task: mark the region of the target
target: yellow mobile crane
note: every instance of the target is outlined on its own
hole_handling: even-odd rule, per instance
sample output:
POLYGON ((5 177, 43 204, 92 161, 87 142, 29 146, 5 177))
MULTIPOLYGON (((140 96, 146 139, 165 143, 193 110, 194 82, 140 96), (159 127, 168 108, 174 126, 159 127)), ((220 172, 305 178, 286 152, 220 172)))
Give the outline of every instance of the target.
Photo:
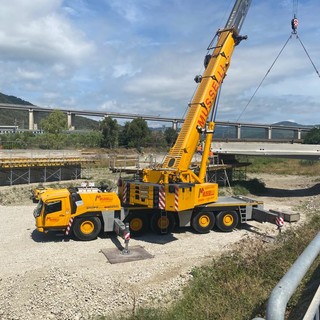
MULTIPOLYGON (((160 166, 152 169, 144 169, 142 175, 139 180, 132 180, 122 181, 119 187, 119 194, 102 190, 83 188, 49 190, 42 193, 37 207, 34 211, 37 229, 41 232, 56 231, 63 231, 67 234, 72 232, 79 240, 91 240, 97 237, 101 230, 106 232, 115 231, 126 239, 129 238, 128 224, 132 233, 142 233, 150 227, 154 232, 162 234, 170 233, 176 225, 181 226, 192 226, 198 233, 207 233, 216 225, 221 231, 231 231, 240 223, 244 223, 250 220, 267 221, 276 224, 279 220, 279 213, 264 211, 262 202, 244 197, 218 197, 218 187, 216 183, 205 182, 206 169, 211 142, 214 129, 214 122, 207 119, 217 109, 214 104, 218 91, 229 67, 233 50, 245 37, 238 35, 252 0, 236 0, 235 4, 225 27, 219 30, 207 49, 209 54, 205 57, 205 70, 202 76, 196 76, 195 80, 199 84, 193 99, 189 106, 189 111, 175 144, 171 149, 160 166), (200 168, 197 174, 189 168, 201 136, 204 132, 206 135, 200 168)), ((284 220, 293 221, 299 217, 286 215, 284 220)))
MULTIPOLYGON (((224 28, 219 30, 209 46, 205 61, 205 70, 202 76, 196 76, 195 80, 199 84, 193 99, 189 106, 189 111, 176 141, 160 167, 153 169, 144 169, 141 181, 124 181, 121 191, 122 205, 127 206, 140 206, 152 209, 151 215, 151 227, 156 231, 163 233, 170 232, 175 222, 181 225, 180 220, 191 221, 192 226, 199 232, 207 232, 214 226, 215 212, 211 207, 218 199, 218 187, 216 183, 205 182, 207 163, 214 127, 214 121, 207 122, 209 115, 215 113, 215 107, 214 103, 219 89, 227 73, 235 46, 248 37, 240 36, 239 32, 249 8, 251 0, 237 0, 232 10, 228 20, 224 28), (199 174, 190 169, 191 162, 202 133, 206 133, 205 146, 203 151, 199 174)), ((234 212, 219 216, 218 223, 223 229, 233 229, 236 225, 238 220, 234 212)), ((140 229, 146 222, 146 212, 137 210, 131 208, 131 226, 140 229)))

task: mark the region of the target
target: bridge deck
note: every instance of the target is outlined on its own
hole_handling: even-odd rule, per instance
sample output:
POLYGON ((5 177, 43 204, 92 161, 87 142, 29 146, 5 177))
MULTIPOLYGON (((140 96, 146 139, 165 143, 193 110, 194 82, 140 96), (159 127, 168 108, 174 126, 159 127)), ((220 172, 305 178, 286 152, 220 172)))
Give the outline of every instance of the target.
POLYGON ((216 154, 248 155, 258 156, 282 157, 287 158, 306 159, 313 160, 320 160, 320 145, 306 145, 302 144, 270 143, 245 142, 212 142, 212 151, 216 154))

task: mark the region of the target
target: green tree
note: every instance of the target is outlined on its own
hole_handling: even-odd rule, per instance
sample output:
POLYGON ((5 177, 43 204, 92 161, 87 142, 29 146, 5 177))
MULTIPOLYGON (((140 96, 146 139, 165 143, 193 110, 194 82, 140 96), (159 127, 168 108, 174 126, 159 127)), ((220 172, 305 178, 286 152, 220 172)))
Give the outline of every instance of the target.
POLYGON ((42 120, 40 124, 45 133, 54 134, 58 134, 67 129, 67 120, 65 115, 62 111, 58 110, 55 110, 47 117, 42 120))
POLYGON ((167 128, 164 133, 165 137, 165 139, 168 145, 171 146, 175 143, 176 140, 178 135, 177 131, 172 128, 167 128))
POLYGON ((320 144, 320 129, 318 128, 313 128, 307 133, 304 139, 304 144, 320 144))
POLYGON ((119 136, 119 145, 122 146, 128 146, 128 139, 127 134, 130 123, 130 122, 126 121, 128 122, 125 122, 125 124, 121 129, 120 127, 119 136))
POLYGON ((40 123, 41 128, 43 129, 45 134, 43 135, 42 140, 44 144, 39 145, 41 148, 50 149, 60 149, 64 147, 67 139, 66 135, 61 132, 67 129, 67 120, 65 114, 59 110, 55 110, 47 117, 43 119, 40 123))
POLYGON ((133 120, 129 123, 130 122, 126 122, 122 132, 122 138, 121 140, 123 144, 129 147, 133 147, 138 148, 146 146, 147 142, 150 141, 151 133, 150 129, 148 127, 147 123, 144 119, 140 118, 138 118, 133 120))
POLYGON ((119 134, 119 127, 117 121, 112 119, 111 117, 105 117, 103 121, 100 124, 100 129, 102 133, 101 147, 109 148, 113 148, 118 146, 119 134))

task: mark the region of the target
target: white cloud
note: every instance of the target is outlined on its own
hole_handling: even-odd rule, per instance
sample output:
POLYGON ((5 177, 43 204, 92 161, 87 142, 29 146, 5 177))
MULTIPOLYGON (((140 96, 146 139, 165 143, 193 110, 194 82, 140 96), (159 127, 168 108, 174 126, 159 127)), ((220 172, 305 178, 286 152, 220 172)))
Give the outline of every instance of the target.
POLYGON ((152 2, 144 0, 107 0, 109 5, 111 5, 111 6, 115 12, 117 12, 119 16, 125 19, 131 23, 140 23, 147 19, 148 18, 145 14, 144 10, 149 7, 155 4, 155 0, 153 4, 152 3, 152 2))
POLYGON ((63 61, 70 64, 80 64, 94 49, 94 45, 86 39, 83 33, 72 26, 59 11, 59 7, 62 1, 54 0, 28 2, 20 0, 18 6, 16 2, 2 6, 0 22, 0 58, 13 59, 21 61, 26 60, 42 63, 49 61, 63 61))
POLYGON ((115 110, 119 110, 119 105, 117 101, 113 100, 110 100, 106 101, 101 105, 99 109, 103 111, 110 111, 115 112, 115 110))
POLYGON ((117 65, 113 66, 114 71, 113 73, 113 77, 118 78, 126 76, 127 77, 131 77, 141 72, 141 69, 136 69, 129 63, 125 64, 117 65))
POLYGON ((21 68, 18 68, 17 73, 18 77, 25 80, 37 80, 42 79, 44 75, 42 73, 35 71, 26 70, 21 68))

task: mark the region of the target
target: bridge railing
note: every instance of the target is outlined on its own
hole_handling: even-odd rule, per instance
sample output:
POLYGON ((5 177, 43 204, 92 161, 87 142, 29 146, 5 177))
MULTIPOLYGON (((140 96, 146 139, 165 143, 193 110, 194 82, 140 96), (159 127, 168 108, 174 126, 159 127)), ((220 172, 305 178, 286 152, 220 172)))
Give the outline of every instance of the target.
MULTIPOLYGON (((266 316, 266 320, 281 320, 285 319, 285 313, 288 301, 294 293, 301 281, 320 253, 320 231, 294 263, 288 271, 278 283, 272 291, 267 304, 266 316)), ((320 290, 318 290, 303 320, 319 320, 320 290)), ((256 318, 252 320, 265 320, 261 318, 256 318)))

